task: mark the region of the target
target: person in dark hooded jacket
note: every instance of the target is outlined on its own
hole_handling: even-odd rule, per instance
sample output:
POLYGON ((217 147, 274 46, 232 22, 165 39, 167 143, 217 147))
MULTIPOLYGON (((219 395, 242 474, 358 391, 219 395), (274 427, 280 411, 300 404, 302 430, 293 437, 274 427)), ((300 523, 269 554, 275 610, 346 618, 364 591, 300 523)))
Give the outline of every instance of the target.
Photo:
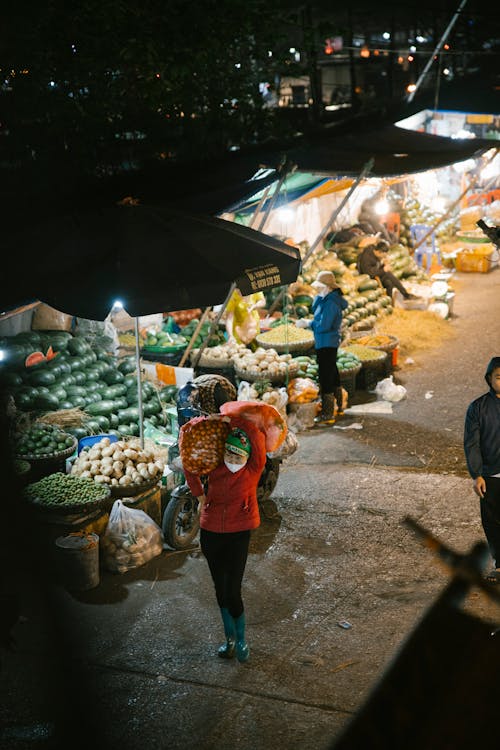
POLYGON ((481 521, 495 567, 486 577, 489 582, 500 583, 500 357, 493 357, 488 364, 485 375, 489 391, 472 402, 467 409, 464 433, 464 449, 468 469, 473 481, 473 489, 480 499, 481 521))

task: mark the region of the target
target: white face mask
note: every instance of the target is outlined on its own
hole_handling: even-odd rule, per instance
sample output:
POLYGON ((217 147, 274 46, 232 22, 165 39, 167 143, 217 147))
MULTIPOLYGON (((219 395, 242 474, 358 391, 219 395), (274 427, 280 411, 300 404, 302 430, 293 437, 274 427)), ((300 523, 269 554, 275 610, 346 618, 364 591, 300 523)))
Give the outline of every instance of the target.
POLYGON ((326 285, 320 285, 322 286, 316 289, 318 296, 323 297, 324 297, 331 291, 329 287, 326 285))
POLYGON ((237 464, 231 463, 225 460, 224 459, 224 463, 230 472, 235 473, 242 469, 245 465, 246 461, 245 464, 237 464))

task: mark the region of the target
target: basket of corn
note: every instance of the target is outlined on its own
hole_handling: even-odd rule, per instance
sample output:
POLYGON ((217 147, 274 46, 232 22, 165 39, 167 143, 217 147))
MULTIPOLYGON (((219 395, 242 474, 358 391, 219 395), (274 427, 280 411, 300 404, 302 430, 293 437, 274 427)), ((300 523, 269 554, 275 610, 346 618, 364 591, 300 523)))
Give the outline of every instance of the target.
POLYGON ((365 346, 382 351, 391 352, 399 345, 399 341, 397 337, 386 334, 378 334, 376 335, 366 335, 361 337, 357 337, 355 341, 356 344, 365 346))
POLYGON ((256 341, 263 349, 273 349, 279 353, 289 352, 306 351, 314 347, 314 336, 311 330, 299 328, 292 323, 287 323, 275 327, 267 331, 256 336, 256 341))

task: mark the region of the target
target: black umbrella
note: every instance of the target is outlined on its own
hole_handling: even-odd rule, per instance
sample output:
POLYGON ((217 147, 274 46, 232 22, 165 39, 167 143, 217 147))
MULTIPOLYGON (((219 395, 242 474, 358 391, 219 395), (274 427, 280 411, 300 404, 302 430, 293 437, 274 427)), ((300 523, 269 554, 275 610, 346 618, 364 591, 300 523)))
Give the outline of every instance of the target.
POLYGON ((222 219, 180 213, 166 207, 128 204, 102 207, 56 218, 10 237, 5 255, 7 270, 4 280, 8 280, 2 296, 2 309, 5 310, 29 299, 39 299, 59 310, 92 320, 103 320, 118 299, 131 316, 220 304, 234 282, 244 295, 293 282, 300 271, 300 253, 297 249, 262 233, 222 219))

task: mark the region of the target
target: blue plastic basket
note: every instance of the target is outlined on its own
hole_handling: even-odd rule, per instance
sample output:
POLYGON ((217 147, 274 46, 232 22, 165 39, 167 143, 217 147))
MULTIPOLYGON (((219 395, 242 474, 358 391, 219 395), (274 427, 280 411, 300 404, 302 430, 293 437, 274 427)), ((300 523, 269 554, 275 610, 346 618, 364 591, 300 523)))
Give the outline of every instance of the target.
POLYGON ((108 437, 111 443, 118 441, 118 436, 111 434, 100 434, 98 435, 94 435, 81 438, 78 443, 78 455, 80 454, 83 448, 91 446, 98 442, 102 439, 108 437))

